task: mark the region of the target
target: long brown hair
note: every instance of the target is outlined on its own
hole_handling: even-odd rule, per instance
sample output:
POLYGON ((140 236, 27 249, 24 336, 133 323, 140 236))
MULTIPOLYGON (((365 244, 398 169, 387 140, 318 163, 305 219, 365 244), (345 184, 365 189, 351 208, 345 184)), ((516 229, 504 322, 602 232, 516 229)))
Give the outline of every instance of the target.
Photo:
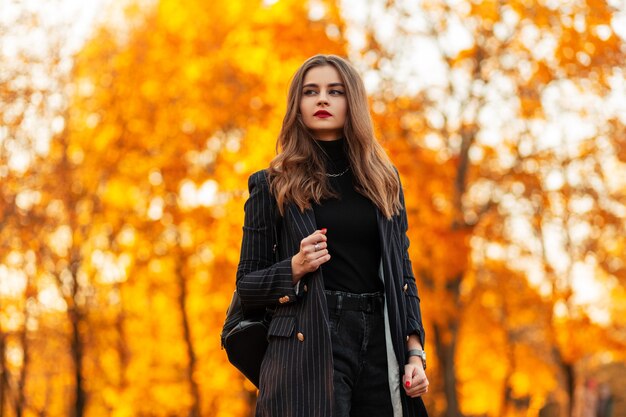
POLYGON ((324 160, 316 147, 314 134, 304 124, 299 110, 304 78, 308 70, 318 66, 331 65, 337 70, 345 86, 347 105, 347 113, 343 131, 347 147, 347 152, 357 191, 372 201, 388 219, 400 211, 399 190, 400 186, 397 174, 387 155, 375 138, 365 88, 362 80, 354 68, 346 60, 334 55, 315 55, 304 62, 292 78, 288 94, 287 109, 277 143, 277 148, 282 151, 270 162, 269 171, 271 190, 277 200, 280 211, 283 215, 286 203, 291 202, 295 203, 301 211, 311 207, 312 202, 320 203, 322 199, 338 196, 330 187, 325 168, 324 160))

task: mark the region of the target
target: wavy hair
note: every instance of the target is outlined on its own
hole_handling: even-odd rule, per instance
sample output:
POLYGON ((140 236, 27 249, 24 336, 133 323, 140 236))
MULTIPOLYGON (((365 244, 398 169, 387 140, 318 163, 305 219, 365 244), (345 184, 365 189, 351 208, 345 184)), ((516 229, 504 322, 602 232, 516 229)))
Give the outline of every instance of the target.
POLYGON ((270 163, 268 172, 271 190, 277 201, 280 212, 284 214, 285 205, 290 202, 295 203, 302 212, 311 207, 312 202, 320 203, 324 199, 338 196, 332 189, 326 176, 325 163, 314 142, 315 138, 312 131, 305 126, 300 113, 300 106, 304 77, 311 68, 329 65, 337 70, 345 86, 347 105, 347 114, 343 130, 349 162, 355 179, 355 187, 357 191, 372 201, 387 218, 399 213, 401 206, 399 198, 400 184, 397 172, 382 147, 375 138, 365 88, 361 78, 353 67, 346 60, 334 55, 315 55, 304 62, 293 76, 288 93, 287 109, 277 143, 278 154, 270 163))

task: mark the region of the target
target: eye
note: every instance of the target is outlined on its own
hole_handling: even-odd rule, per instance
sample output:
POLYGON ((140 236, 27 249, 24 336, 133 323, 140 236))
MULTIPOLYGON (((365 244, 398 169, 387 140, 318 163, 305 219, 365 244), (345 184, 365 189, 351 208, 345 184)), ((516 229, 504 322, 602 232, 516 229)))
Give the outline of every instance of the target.
POLYGON ((330 94, 335 95, 344 95, 344 92, 341 90, 330 90, 330 94))
POLYGON ((308 90, 304 90, 303 93, 304 96, 310 96, 316 94, 316 91, 312 89, 306 89, 308 90))

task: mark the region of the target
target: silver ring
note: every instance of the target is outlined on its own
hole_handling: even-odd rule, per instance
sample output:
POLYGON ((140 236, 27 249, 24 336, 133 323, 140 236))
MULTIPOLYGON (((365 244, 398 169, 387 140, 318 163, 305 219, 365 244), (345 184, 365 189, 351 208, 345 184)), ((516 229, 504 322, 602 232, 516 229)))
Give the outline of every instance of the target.
POLYGON ((317 242, 314 246, 315 251, 318 251, 319 249, 319 245, 317 242))

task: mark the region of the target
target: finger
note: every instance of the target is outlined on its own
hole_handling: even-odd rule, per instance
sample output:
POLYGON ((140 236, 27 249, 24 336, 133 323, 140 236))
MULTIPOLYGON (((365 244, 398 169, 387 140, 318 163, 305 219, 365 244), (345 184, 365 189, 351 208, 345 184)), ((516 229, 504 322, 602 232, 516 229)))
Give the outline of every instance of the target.
POLYGON ((326 249, 322 249, 317 251, 314 250, 306 255, 307 259, 308 259, 310 263, 328 254, 330 252, 326 249))
POLYGON ((324 262, 325 257, 329 256, 329 254, 328 250, 324 250, 322 251, 316 252, 310 255, 309 258, 309 263, 315 264, 316 262, 320 264, 324 262))
POLYGON ((326 242, 324 242, 320 240, 311 240, 310 238, 306 238, 301 241, 300 250, 301 251, 305 253, 311 253, 315 251, 315 246, 317 243, 318 247, 318 250, 321 249, 321 245, 326 242))
POLYGON ((308 246, 313 249, 312 250, 311 253, 318 253, 323 251, 328 246, 326 242, 318 242, 308 246))
POLYGON ((318 247, 318 251, 320 251, 327 248, 328 246, 328 244, 324 241, 317 243, 318 247))
POLYGON ((412 386, 412 388, 408 390, 407 391, 407 395, 412 396, 419 396, 424 394, 428 392, 428 384, 427 380, 425 381, 421 381, 416 385, 412 386))
POLYGON ((413 398, 418 397, 424 395, 428 392, 428 388, 426 387, 423 388, 418 390, 412 390, 408 392, 407 391, 407 395, 413 398))
POLYGON ((324 232, 321 230, 317 230, 314 232, 305 239, 310 239, 314 241, 326 241, 327 239, 326 232, 324 232))
POLYGON ((315 270, 324 263, 328 262, 330 259, 330 254, 328 254, 324 256, 316 259, 309 262, 309 264, 312 268, 312 270, 315 270))
POLYGON ((320 230, 316 230, 315 232, 301 240, 300 245, 301 250, 306 246, 310 245, 314 245, 315 243, 324 242, 328 239, 327 238, 324 233, 323 235, 320 230))
POLYGON ((418 379, 414 379, 411 384, 415 389, 422 389, 428 386, 428 380, 425 378, 416 378, 418 379))
POLYGON ((428 391, 428 385, 423 383, 418 385, 413 385, 409 388, 405 389, 407 395, 418 394, 422 394, 428 391))
POLYGON ((427 391, 428 381, 426 376, 422 370, 418 367, 408 363, 405 367, 405 373, 403 376, 403 387, 407 395, 413 397, 422 395, 427 391))
POLYGON ((420 362, 420 364, 415 366, 415 368, 414 372, 412 376, 413 385, 415 385, 419 382, 425 379, 426 379, 426 375, 424 371, 423 370, 423 366, 420 362))
POLYGON ((329 253, 329 252, 326 248, 315 253, 314 256, 316 256, 316 260, 320 260, 321 263, 325 257, 330 254, 329 253))
POLYGON ((328 246, 325 240, 319 240, 311 239, 309 236, 301 241, 301 251, 309 253, 317 250, 318 251, 328 246), (317 249, 316 247, 317 244, 317 249))
POLYGON ((413 367, 409 365, 405 365, 405 370, 403 377, 403 385, 404 387, 407 392, 412 388, 413 384, 413 367))

